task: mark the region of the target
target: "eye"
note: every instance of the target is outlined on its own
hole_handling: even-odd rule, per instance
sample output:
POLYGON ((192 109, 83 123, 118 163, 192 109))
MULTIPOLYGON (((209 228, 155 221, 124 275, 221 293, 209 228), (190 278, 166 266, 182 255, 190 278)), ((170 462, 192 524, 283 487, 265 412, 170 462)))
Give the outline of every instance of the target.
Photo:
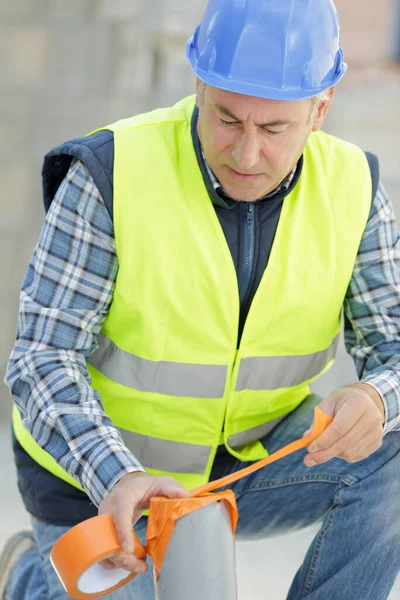
POLYGON ((236 121, 228 121, 221 119, 220 118, 220 122, 224 125, 228 127, 231 127, 236 125, 239 123, 236 121))
POLYGON ((280 134, 284 132, 282 131, 275 131, 267 129, 264 129, 264 132, 271 136, 275 136, 280 134))

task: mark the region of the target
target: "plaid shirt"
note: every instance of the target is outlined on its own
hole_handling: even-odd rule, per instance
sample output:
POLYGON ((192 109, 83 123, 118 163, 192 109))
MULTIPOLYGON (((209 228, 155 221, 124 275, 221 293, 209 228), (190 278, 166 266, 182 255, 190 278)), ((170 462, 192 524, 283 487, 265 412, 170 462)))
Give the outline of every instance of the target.
MULTIPOLYGON (((104 412, 100 396, 91 386, 85 360, 96 350, 96 339, 110 307, 118 268, 112 222, 101 197, 88 172, 79 161, 74 161, 51 206, 24 280, 20 300, 17 340, 9 361, 6 380, 21 414, 25 426, 41 446, 80 483, 93 502, 98 505, 120 478, 127 473, 144 469, 126 448, 118 432, 104 412)), ((362 240, 344 305, 346 348, 354 360, 360 380, 374 386, 384 400, 386 412, 385 433, 400 429, 400 282, 399 278, 400 246, 393 209, 384 187, 380 184, 362 240)))

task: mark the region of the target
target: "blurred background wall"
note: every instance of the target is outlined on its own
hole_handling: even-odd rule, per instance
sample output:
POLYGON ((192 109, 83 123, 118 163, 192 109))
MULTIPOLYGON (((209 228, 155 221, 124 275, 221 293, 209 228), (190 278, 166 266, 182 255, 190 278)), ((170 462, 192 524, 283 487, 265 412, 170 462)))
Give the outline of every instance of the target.
MULTIPOLYGON (((20 286, 43 221, 40 173, 43 154, 55 145, 123 117, 172 103, 193 90, 194 78, 186 62, 185 43, 200 19, 206 3, 201 0, 0 0, 0 264, 0 322, 1 326, 0 369, 2 376, 14 339, 20 286)), ((362 0, 336 0, 342 24, 342 44, 349 67, 348 73, 339 86, 325 129, 379 155, 382 176, 400 217, 400 154, 398 144, 400 133, 400 69, 394 58, 400 58, 400 0, 381 0, 373 2, 362 0)), ((240 598, 282 600, 313 533, 313 531, 286 538, 238 547, 238 565, 240 598), (261 566, 267 556, 270 566, 268 575, 261 566)), ((7 389, 3 384, 0 388, 0 453, 3 457, 0 471, 2 519, 0 523, 0 545, 16 527, 28 522, 17 494, 9 442, 9 420, 11 401, 7 389)), ((353 365, 341 348, 336 366, 314 388, 324 395, 338 385, 352 381, 355 377, 353 365)), ((400 583, 393 593, 392 599, 400 600, 400 583)))

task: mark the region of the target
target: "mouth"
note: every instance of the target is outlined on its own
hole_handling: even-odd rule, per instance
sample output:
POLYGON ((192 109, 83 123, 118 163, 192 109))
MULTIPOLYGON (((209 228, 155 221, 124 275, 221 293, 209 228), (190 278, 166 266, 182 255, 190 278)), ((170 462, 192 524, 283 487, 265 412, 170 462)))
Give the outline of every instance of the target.
POLYGON ((227 167, 230 176, 237 181, 244 182, 250 182, 255 181, 260 178, 263 174, 244 174, 237 171, 229 167, 227 167))

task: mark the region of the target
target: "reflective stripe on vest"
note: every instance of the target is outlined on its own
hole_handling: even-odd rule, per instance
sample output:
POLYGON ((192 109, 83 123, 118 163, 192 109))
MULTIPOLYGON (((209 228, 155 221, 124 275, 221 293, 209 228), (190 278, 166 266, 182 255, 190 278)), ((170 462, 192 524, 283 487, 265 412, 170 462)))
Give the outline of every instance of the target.
POLYGON ((198 445, 171 441, 138 434, 133 432, 118 428, 124 442, 129 449, 145 468, 150 469, 155 469, 172 473, 198 474, 202 475, 206 470, 212 447, 198 445))
POLYGON ((260 425, 244 431, 237 434, 232 435, 228 438, 228 442, 230 447, 236 449, 251 443, 262 438, 272 431, 287 415, 287 414, 284 415, 266 423, 260 425))
MULTIPOLYGON (((99 338, 99 348, 88 361, 103 375, 120 384, 138 390, 182 397, 205 398, 219 398, 223 396, 228 368, 223 366, 178 363, 162 361, 156 362, 147 360, 120 349, 109 339, 101 334, 99 338)), ((313 378, 324 369, 335 356, 340 336, 336 336, 328 349, 316 353, 300 356, 250 357, 242 360, 239 369, 236 391, 249 390, 271 390, 295 386, 313 378)))
POLYGON ((108 338, 100 333, 98 349, 88 361, 102 374, 113 381, 136 390, 182 397, 203 398, 223 398, 227 374, 227 366, 193 364, 161 361, 155 362, 141 358, 131 353, 122 350, 108 338))
POLYGON ((307 355, 266 357, 251 357, 242 359, 240 364, 238 377, 236 387, 236 391, 249 390, 271 390, 283 388, 288 388, 302 383, 313 378, 321 372, 335 356, 340 336, 336 336, 328 349, 307 355))

